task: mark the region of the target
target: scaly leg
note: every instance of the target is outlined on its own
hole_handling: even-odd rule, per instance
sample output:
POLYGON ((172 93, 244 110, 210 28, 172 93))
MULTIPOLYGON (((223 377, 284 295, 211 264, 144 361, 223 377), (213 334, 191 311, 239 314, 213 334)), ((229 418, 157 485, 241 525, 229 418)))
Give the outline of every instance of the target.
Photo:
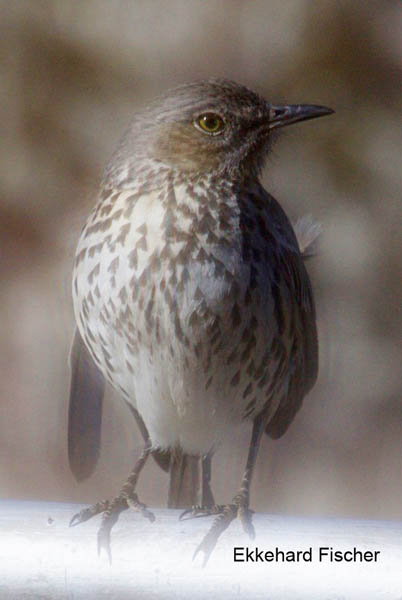
MULTIPOLYGON (((256 536, 252 522, 252 517, 253 511, 249 509, 249 493, 253 473, 260 442, 265 426, 265 418, 257 418, 254 422, 246 466, 244 473, 240 490, 233 499, 231 504, 215 506, 205 511, 198 507, 195 516, 201 512, 205 512, 205 514, 218 514, 210 529, 194 552, 194 559, 200 551, 204 552, 204 556, 203 567, 208 562, 209 558, 215 547, 220 536, 235 518, 239 518, 243 526, 244 530, 252 540, 256 536)), ((186 514, 191 511, 186 511, 182 514, 182 518, 186 514)))
POLYGON ((151 451, 151 441, 148 439, 140 456, 136 462, 133 469, 118 496, 111 500, 104 500, 82 510, 71 518, 70 526, 74 526, 86 521, 98 514, 102 513, 102 522, 98 534, 98 554, 103 547, 108 555, 110 563, 111 561, 110 536, 112 527, 117 521, 120 513, 130 507, 141 514, 152 522, 155 520, 153 513, 148 510, 145 504, 140 502, 136 493, 135 489, 139 475, 145 464, 151 451))

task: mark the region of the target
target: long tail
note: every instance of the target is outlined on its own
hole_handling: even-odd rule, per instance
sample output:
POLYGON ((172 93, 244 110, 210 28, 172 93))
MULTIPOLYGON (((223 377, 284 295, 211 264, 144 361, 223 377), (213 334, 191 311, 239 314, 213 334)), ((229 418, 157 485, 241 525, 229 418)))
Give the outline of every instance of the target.
POLYGON ((70 466, 75 478, 79 481, 86 479, 93 473, 98 460, 100 449, 102 414, 103 399, 105 387, 105 379, 93 361, 77 329, 76 328, 70 355, 71 377, 68 431, 68 453, 70 466))
POLYGON ((168 497, 168 508, 187 508, 198 505, 205 507, 210 507, 214 505, 214 500, 210 486, 211 468, 211 455, 201 456, 184 454, 181 450, 171 451, 169 473, 170 471, 170 479, 168 497))

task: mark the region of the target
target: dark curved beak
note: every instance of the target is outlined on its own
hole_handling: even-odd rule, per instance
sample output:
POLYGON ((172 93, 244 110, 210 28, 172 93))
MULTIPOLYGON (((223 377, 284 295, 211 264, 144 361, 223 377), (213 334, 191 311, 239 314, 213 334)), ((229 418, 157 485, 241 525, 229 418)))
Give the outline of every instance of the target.
POLYGON ((269 129, 271 130, 275 128, 281 127, 301 121, 321 117, 334 113, 335 111, 328 107, 313 105, 285 105, 281 106, 269 105, 269 129))

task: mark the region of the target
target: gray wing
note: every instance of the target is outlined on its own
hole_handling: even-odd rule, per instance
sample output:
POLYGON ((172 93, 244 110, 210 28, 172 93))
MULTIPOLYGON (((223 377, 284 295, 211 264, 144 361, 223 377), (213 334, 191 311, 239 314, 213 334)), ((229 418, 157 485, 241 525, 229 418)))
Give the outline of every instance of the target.
POLYGON ((70 357, 71 375, 68 432, 68 454, 70 467, 76 479, 80 481, 87 478, 93 473, 99 457, 101 434, 102 410, 105 387, 104 377, 93 361, 77 328, 73 340, 70 357))
POLYGON ((293 363, 293 371, 290 376, 287 394, 283 396, 276 412, 266 428, 266 434, 275 439, 281 437, 287 430, 301 406, 304 397, 310 390, 316 381, 318 370, 318 348, 314 306, 312 296, 310 295, 311 303, 309 307, 299 306, 295 317, 297 329, 295 333, 294 349, 292 350, 291 359, 293 363))
POLYGON ((277 439, 285 433, 301 406, 304 397, 312 388, 317 378, 318 370, 318 348, 315 307, 310 280, 291 225, 285 214, 277 202, 271 197, 272 204, 275 214, 275 219, 282 232, 288 239, 290 243, 288 248, 282 250, 280 270, 283 276, 282 282, 278 285, 286 285, 293 299, 291 310, 294 330, 294 336, 289 358, 292 366, 287 392, 281 399, 277 410, 266 428, 266 432, 270 437, 277 439))

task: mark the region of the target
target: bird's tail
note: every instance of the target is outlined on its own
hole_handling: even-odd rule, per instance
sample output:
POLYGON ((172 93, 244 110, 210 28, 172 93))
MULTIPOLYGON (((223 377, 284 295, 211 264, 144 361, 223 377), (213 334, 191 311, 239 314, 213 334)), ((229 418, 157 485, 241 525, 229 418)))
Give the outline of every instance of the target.
POLYGON ((184 454, 180 449, 175 449, 171 454, 169 471, 170 473, 170 479, 168 497, 168 508, 188 508, 194 506, 210 507, 214 504, 214 500, 210 486, 211 466, 211 459, 210 455, 202 456, 184 454))
POLYGON ((318 251, 319 238, 322 232, 322 225, 310 215, 305 215, 297 220, 294 226, 294 230, 299 246, 302 255, 305 260, 316 255, 318 251))

